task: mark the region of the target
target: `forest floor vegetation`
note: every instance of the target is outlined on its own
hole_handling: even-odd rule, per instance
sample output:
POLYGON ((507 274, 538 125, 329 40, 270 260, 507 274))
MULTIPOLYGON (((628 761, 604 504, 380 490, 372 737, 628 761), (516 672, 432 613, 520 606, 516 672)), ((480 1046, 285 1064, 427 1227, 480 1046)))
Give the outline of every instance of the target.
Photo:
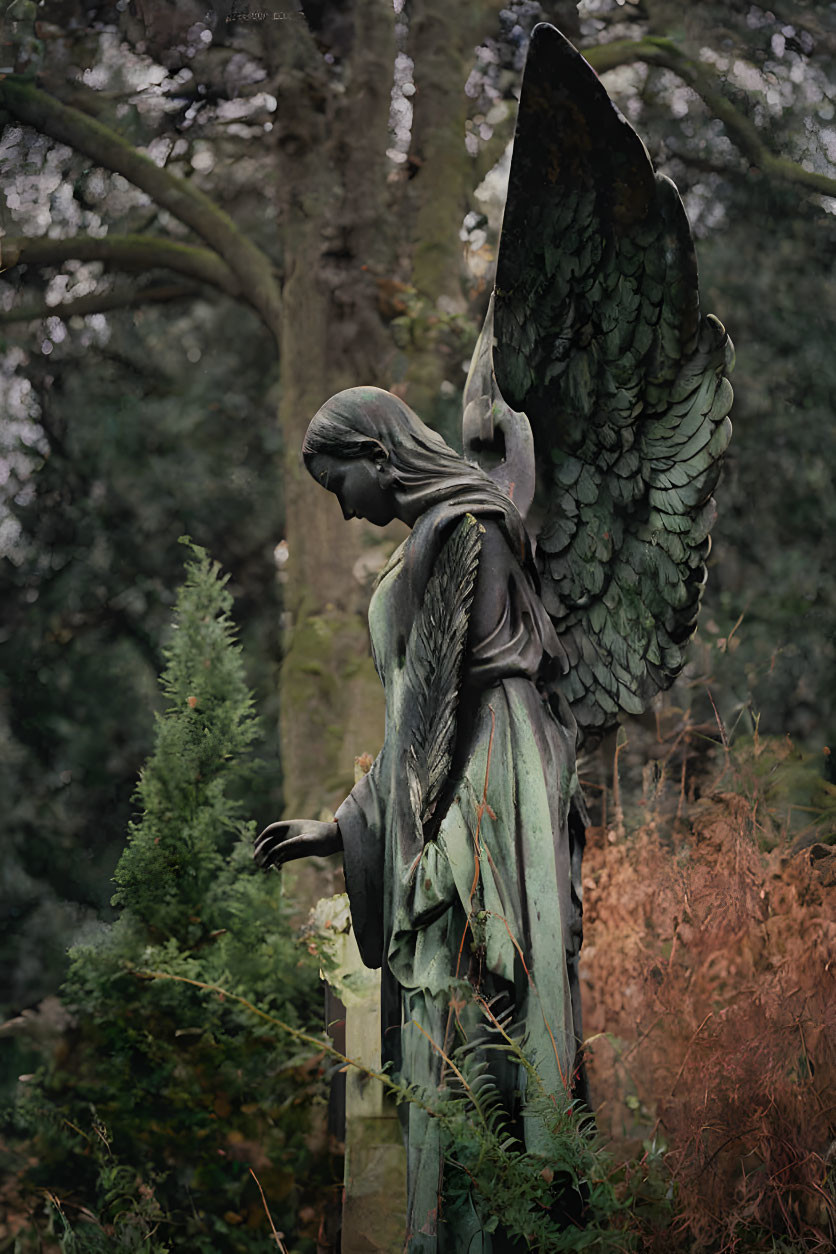
MULTIPOLYGON (((526 1154, 507 1132, 471 1058, 452 1059, 460 1085, 441 1097, 386 1081, 397 1099, 432 1104, 446 1135, 452 1210, 474 1188, 487 1230, 500 1223, 531 1251, 630 1250, 658 1254, 826 1254, 836 1236, 836 794, 817 757, 784 740, 754 735, 731 742, 718 716, 713 729, 670 710, 651 732, 638 722, 616 743, 614 776, 601 791, 584 863, 585 935, 581 969, 587 1065, 598 1130, 578 1107, 559 1107, 546 1092, 538 1110, 551 1146, 545 1159, 526 1154)), ((38 1070, 22 1076, 0 1135, 0 1252, 245 1254, 269 1241, 290 1254, 331 1254, 341 1186, 341 1149, 326 1128, 328 1078, 346 1062, 323 1033, 316 962, 292 928, 279 877, 257 874, 251 862, 252 824, 242 821, 255 719, 230 616, 232 600, 215 564, 194 548, 161 681, 167 705, 135 797, 139 810, 116 874, 119 917, 74 950, 63 994, 1 1029, 41 1052, 38 1070)))

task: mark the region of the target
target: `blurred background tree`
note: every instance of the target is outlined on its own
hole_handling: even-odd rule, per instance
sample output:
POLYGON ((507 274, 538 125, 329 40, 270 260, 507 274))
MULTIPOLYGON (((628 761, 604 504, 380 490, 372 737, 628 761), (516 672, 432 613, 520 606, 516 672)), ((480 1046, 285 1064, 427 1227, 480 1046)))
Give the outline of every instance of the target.
POLYGON ((339 387, 367 381, 394 389, 453 441, 466 364, 490 286, 516 89, 532 23, 547 17, 585 49, 615 99, 682 192, 697 239, 704 305, 723 319, 737 344, 735 434, 719 496, 714 556, 694 664, 673 700, 712 720, 707 687, 727 725, 796 737, 817 753, 834 730, 836 516, 832 267, 836 202, 833 78, 836 25, 830 8, 794 0, 773 4, 610 0, 443 3, 439 0, 267 0, 255 3, 19 1, 5 7, 0 89, 3 214, 0 363, 4 405, 0 539, 3 569, 0 734, 5 829, 1 965, 6 1010, 33 1003, 57 987, 68 939, 106 910, 137 769, 148 751, 161 645, 180 569, 176 538, 187 531, 231 572, 248 664, 261 708, 274 718, 281 665, 282 747, 267 746, 275 773, 252 789, 257 818, 331 809, 351 786, 353 756, 379 744, 382 711, 366 643, 365 608, 371 579, 397 537, 342 523, 335 501, 303 479, 298 452, 302 431, 317 406, 339 387))

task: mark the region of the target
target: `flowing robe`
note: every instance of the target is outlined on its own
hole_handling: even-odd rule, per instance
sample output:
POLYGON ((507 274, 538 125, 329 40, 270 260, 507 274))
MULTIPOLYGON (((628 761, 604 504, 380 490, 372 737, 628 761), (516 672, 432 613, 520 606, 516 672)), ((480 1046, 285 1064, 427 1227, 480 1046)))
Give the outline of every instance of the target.
MULTIPOLYGON (((566 703, 549 689, 548 676, 561 658, 561 649, 539 597, 530 556, 515 551, 499 516, 461 502, 427 510, 381 576, 368 612, 374 659, 386 693, 386 734, 381 754, 336 813, 344 848, 346 881, 359 948, 367 966, 382 966, 384 1055, 405 1078, 432 1091, 450 1080, 441 1056, 467 1039, 473 1048, 490 1041, 492 1031, 482 1003, 508 1014, 508 1025, 556 1103, 569 1101, 580 1027, 575 966, 580 945, 580 858, 583 824, 570 822, 570 809, 578 804, 575 759, 576 725, 566 703), (444 542, 467 511, 481 524, 481 548, 461 673, 452 761, 432 832, 416 847, 405 770, 416 695, 409 682, 406 660, 411 627, 421 611, 426 585, 444 542)), ((408 1105, 408 1249, 416 1254, 492 1250, 491 1236, 482 1233, 474 1210, 454 1227, 438 1215, 443 1165, 437 1125, 418 1105, 408 1105)), ((502 1051, 483 1051, 511 1120, 528 1149, 538 1150, 537 1120, 526 1120, 525 1072, 502 1051)))

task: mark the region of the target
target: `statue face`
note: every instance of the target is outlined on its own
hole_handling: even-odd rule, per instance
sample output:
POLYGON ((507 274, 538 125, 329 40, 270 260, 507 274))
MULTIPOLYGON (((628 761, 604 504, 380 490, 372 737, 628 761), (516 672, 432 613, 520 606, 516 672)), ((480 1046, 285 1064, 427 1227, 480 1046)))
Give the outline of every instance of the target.
POLYGON ((319 483, 337 496, 345 518, 364 518, 378 526, 384 526, 396 517, 396 503, 391 468, 387 461, 376 461, 371 458, 343 459, 326 454, 315 454, 309 461, 310 472, 319 483))

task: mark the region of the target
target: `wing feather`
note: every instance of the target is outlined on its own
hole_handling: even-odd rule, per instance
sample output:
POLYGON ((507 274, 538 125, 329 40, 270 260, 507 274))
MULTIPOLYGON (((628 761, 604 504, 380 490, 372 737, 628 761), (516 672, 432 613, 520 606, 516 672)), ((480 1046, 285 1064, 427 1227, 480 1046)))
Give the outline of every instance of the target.
POLYGON ((418 830, 426 829, 432 818, 443 785, 449 773, 455 741, 457 709, 461 674, 481 545, 482 528, 472 515, 466 514, 442 548, 429 579, 420 612, 412 627, 407 644, 405 660, 406 678, 412 697, 411 741, 406 764, 411 807, 418 830))

